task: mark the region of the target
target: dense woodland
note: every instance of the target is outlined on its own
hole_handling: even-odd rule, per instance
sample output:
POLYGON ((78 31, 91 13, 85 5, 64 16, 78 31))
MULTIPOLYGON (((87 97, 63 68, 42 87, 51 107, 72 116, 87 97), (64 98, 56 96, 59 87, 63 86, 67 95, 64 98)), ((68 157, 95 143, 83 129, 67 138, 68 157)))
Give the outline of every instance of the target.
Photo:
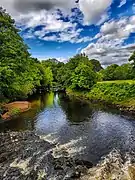
POLYGON ((80 91, 89 91, 95 83, 100 81, 121 80, 130 80, 135 79, 135 51, 130 58, 128 63, 120 66, 113 64, 104 69, 103 68, 98 60, 92 59, 91 60, 84 54, 77 55, 73 57, 65 64, 54 59, 50 59, 42 61, 42 62, 37 59, 31 57, 28 46, 24 42, 22 38, 19 34, 19 31, 15 25, 15 22, 7 12, 0 7, 0 101, 20 99, 25 99, 28 95, 32 94, 42 87, 43 88, 48 90, 53 87, 64 88, 64 89, 68 88, 80 91))

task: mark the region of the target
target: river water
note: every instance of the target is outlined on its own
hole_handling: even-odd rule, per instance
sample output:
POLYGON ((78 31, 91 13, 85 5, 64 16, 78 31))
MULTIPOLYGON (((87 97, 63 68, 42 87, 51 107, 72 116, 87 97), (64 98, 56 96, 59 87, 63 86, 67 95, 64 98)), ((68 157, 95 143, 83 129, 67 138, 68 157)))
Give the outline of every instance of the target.
POLYGON ((74 147, 78 153, 79 158, 90 161, 93 163, 97 163, 101 158, 110 152, 114 149, 118 149, 122 152, 131 151, 135 149, 135 118, 120 114, 117 110, 106 107, 102 105, 97 105, 82 101, 78 100, 75 98, 66 96, 65 94, 61 93, 60 94, 51 92, 43 94, 39 95, 36 95, 30 99, 32 105, 32 109, 27 112, 23 113, 17 117, 9 121, 4 122, 0 123, 0 132, 12 131, 16 131, 35 130, 38 135, 43 135, 51 141, 55 141, 60 144, 65 144, 70 142, 74 147))

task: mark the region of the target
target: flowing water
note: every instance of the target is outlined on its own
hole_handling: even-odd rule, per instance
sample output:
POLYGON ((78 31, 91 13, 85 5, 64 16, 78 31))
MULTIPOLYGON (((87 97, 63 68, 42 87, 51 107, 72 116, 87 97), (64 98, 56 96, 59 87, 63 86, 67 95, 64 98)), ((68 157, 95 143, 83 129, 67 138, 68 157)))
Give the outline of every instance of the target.
POLYGON ((32 104, 32 109, 27 112, 23 113, 9 121, 3 122, 0 123, 0 132, 17 131, 34 130, 37 134, 42 136, 46 140, 52 142, 56 142, 60 144, 59 148, 67 147, 70 154, 76 153, 80 159, 89 161, 95 164, 101 159, 101 157, 106 155, 114 149, 119 149, 122 153, 131 151, 135 149, 135 118, 120 114, 117 110, 106 107, 102 105, 96 105, 69 97, 62 93, 54 93, 52 92, 33 96, 30 100, 32 104), (75 148, 71 148, 72 145, 75 148))

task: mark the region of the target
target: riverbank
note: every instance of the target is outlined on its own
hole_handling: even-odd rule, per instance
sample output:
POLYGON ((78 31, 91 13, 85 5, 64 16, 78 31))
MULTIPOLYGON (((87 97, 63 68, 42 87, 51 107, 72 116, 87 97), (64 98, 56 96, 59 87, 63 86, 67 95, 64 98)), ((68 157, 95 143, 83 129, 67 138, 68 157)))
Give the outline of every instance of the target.
POLYGON ((15 116, 23 112, 24 112, 28 111, 31 107, 31 103, 27 101, 18 101, 14 102, 2 105, 3 110, 3 114, 2 112, 1 117, 3 120, 7 120, 13 117, 14 116, 15 116))
POLYGON ((70 89, 67 89, 67 94, 70 95, 74 96, 80 99, 90 100, 90 101, 95 103, 99 103, 99 102, 109 106, 112 107, 116 108, 123 112, 132 113, 130 114, 135 114, 135 81, 107 81, 103 82, 100 82, 93 86, 90 92, 82 91, 74 91, 70 89))
POLYGON ((106 179, 114 180, 112 179, 121 180, 134 180, 135 174, 135 153, 122 155, 119 151, 115 150, 112 151, 97 164, 98 165, 93 166, 91 162, 84 161, 79 159, 75 156, 75 152, 70 141, 69 143, 60 145, 56 141, 51 139, 51 135, 43 136, 39 136, 32 132, 18 132, 0 133, 0 179, 6 180, 11 179, 18 179, 41 180, 45 179, 52 180, 71 180, 75 179, 80 180, 96 180, 94 179, 101 180, 106 179))

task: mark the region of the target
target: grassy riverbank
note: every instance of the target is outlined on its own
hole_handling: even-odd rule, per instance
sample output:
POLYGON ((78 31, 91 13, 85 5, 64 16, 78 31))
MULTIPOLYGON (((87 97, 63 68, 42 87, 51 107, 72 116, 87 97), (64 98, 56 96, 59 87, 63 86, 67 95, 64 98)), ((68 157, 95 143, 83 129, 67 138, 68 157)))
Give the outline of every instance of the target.
POLYGON ((111 104, 117 106, 121 110, 133 112, 135 112, 135 81, 131 80, 121 80, 117 81, 107 81, 99 82, 92 87, 91 91, 83 92, 79 91, 79 92, 68 89, 67 92, 68 94, 75 95, 76 97, 88 99, 94 101, 101 101, 105 103, 111 104))

